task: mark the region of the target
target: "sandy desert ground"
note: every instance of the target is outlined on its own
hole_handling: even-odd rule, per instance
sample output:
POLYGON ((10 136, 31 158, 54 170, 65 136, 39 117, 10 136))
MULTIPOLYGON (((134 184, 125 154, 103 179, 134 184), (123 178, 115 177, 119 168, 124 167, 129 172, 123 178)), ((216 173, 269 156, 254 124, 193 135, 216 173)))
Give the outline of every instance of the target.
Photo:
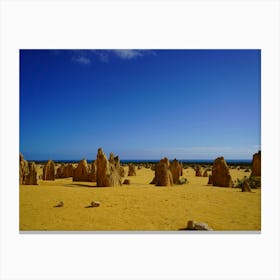
MULTIPOLYGON (((193 168, 184 169, 183 176, 188 178, 189 183, 184 185, 176 185, 168 187, 157 187, 148 183, 153 179, 154 173, 151 169, 143 168, 137 171, 137 176, 130 176, 131 184, 115 187, 95 188, 96 183, 84 182, 72 182, 72 178, 60 179, 53 181, 40 181, 38 186, 20 185, 20 230, 93 230, 107 230, 118 231, 135 230, 139 231, 146 230, 169 230, 176 231, 186 228, 187 220, 193 220, 206 223, 215 230, 252 230, 257 231, 261 229, 261 189, 253 189, 251 193, 243 192, 238 188, 226 188, 207 185, 208 177, 196 177, 193 168), (88 207, 93 200, 101 203, 100 207, 88 207), (61 201, 65 202, 63 207, 53 207, 61 201)), ((233 180, 251 175, 243 170, 230 169, 233 180)))

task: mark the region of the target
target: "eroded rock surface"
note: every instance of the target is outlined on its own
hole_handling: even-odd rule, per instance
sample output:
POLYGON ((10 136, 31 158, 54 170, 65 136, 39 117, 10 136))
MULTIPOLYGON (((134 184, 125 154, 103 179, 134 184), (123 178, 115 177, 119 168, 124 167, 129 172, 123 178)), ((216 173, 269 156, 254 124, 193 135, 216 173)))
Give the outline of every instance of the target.
POLYGON ((213 186, 228 187, 233 187, 233 182, 230 174, 229 169, 226 162, 223 157, 218 157, 214 162, 212 168, 212 174, 213 186))
POLYGON ((55 173, 56 175, 55 168, 55 163, 51 160, 49 160, 46 164, 43 169, 43 180, 55 180, 55 173))

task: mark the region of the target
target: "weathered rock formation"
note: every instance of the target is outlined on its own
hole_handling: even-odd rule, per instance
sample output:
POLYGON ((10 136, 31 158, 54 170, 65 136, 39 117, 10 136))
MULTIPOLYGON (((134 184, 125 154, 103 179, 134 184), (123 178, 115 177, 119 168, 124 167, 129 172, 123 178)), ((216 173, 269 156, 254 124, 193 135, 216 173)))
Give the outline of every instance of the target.
POLYGON ((51 160, 50 159, 44 167, 43 170, 43 180, 55 180, 55 163, 51 160))
POLYGON ((244 180, 244 182, 242 184, 241 189, 242 187, 242 192, 251 192, 251 188, 249 184, 248 180, 244 180))
POLYGON ((88 175, 88 180, 91 182, 96 182, 96 170, 97 170, 96 166, 96 162, 94 161, 89 165, 87 166, 89 166, 88 175))
POLYGON ((20 184, 24 184, 25 179, 28 175, 29 171, 28 167, 28 163, 24 158, 22 154, 20 152, 19 159, 19 182, 20 184))
POLYGON ((176 159, 174 159, 170 164, 170 170, 172 174, 173 182, 175 184, 179 184, 179 180, 180 176, 184 175, 183 174, 183 169, 181 163, 176 159))
POLYGON ((172 186, 173 184, 173 179, 172 174, 169 167, 170 166, 169 161, 167 158, 163 158, 165 159, 160 160, 160 162, 156 164, 155 169, 155 176, 151 184, 155 184, 157 186, 172 186))
POLYGON ((88 173, 91 173, 92 168, 92 164, 88 164, 87 167, 88 165, 88 173))
POLYGON ((28 164, 29 170, 29 174, 27 178, 27 183, 25 184, 32 185, 38 185, 38 177, 37 170, 36 166, 34 162, 29 162, 28 164))
POLYGON ((20 154, 19 163, 19 183, 25 185, 38 185, 38 175, 36 166, 34 162, 27 162, 24 158, 22 154, 20 154))
POLYGON ((129 164, 128 176, 136 176, 136 168, 133 164, 129 164))
POLYGON ((120 169, 120 175, 121 177, 125 177, 125 171, 124 167, 121 166, 120 169))
POLYGON ((62 164, 57 168, 55 178, 59 179, 57 178, 63 178, 63 175, 65 166, 66 165, 62 164))
POLYGON ((213 184, 213 179, 211 174, 209 174, 208 180, 208 184, 213 184))
POLYGON ((195 169, 195 176, 200 177, 202 176, 201 170, 199 166, 198 165, 195 169))
POLYGON ((73 165, 74 164, 61 164, 57 169, 56 173, 56 177, 57 179, 62 178, 64 178, 73 177, 74 173, 74 169, 75 169, 73 165))
POLYGON ((79 162, 77 167, 74 171, 73 177, 73 181, 83 181, 85 182, 89 181, 89 177, 88 166, 87 161, 84 159, 79 162))
POLYGON ((101 148, 98 149, 98 150, 96 162, 96 177, 97 187, 99 187, 116 186, 121 185, 120 166, 120 162, 118 157, 114 157, 114 156, 111 152, 110 156, 110 160, 108 161, 106 156, 103 152, 101 148))
POLYGON ((64 166, 63 171, 63 178, 73 177, 74 173, 74 169, 75 169, 73 165, 74 164, 68 164, 64 166))
POLYGON ((261 151, 258 151, 260 152, 254 154, 253 156, 252 167, 251 177, 256 176, 261 176, 261 151))
POLYGON ((203 177, 208 177, 208 173, 206 168, 203 174, 203 177))
POLYGON ((114 162, 115 164, 115 157, 113 153, 111 152, 109 156, 109 162, 113 164, 114 162))
POLYGON ((110 163, 112 167, 114 167, 115 170, 118 171, 119 175, 122 173, 121 168, 119 156, 114 156, 114 154, 112 153, 110 153, 110 157, 109 162, 110 163))
POLYGON ((213 186, 228 187, 233 187, 233 182, 230 174, 229 169, 226 162, 223 157, 220 157, 216 159, 215 160, 212 167, 212 174, 213 186))

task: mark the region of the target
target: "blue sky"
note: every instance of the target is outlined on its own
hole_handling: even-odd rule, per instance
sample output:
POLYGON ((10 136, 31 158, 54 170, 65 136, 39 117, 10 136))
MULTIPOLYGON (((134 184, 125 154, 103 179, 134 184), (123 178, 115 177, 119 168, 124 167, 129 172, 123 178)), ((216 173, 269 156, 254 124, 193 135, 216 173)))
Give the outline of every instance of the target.
POLYGON ((260 64, 261 54, 259 50, 20 50, 20 150, 27 159, 94 159, 98 148, 102 147, 107 154, 113 152, 122 159, 158 159, 165 157, 183 159, 213 159, 220 155, 228 159, 252 159, 252 154, 260 150, 260 108, 261 104, 260 81, 260 64))

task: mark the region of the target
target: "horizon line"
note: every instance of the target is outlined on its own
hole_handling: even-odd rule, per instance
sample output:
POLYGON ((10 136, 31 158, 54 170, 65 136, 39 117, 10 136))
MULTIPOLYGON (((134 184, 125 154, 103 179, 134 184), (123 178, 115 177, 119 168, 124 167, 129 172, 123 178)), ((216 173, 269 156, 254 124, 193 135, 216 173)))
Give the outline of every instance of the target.
MULTIPOLYGON (((78 161, 83 160, 92 161, 96 159, 86 158, 82 158, 78 159, 27 159, 25 160, 34 161, 46 161, 50 160, 57 161, 78 161)), ((184 159, 176 158, 176 157, 172 159, 171 160, 177 159, 179 161, 214 161, 217 157, 216 158, 206 159, 194 159, 196 158, 190 159, 184 159)), ((156 159, 158 158, 148 159, 137 159, 133 158, 135 159, 120 159, 120 161, 159 161, 163 158, 156 159)), ((242 158, 238 159, 226 158, 224 157, 225 160, 232 161, 252 161, 252 158, 242 158)), ((169 158, 168 159, 170 160, 169 158)))

